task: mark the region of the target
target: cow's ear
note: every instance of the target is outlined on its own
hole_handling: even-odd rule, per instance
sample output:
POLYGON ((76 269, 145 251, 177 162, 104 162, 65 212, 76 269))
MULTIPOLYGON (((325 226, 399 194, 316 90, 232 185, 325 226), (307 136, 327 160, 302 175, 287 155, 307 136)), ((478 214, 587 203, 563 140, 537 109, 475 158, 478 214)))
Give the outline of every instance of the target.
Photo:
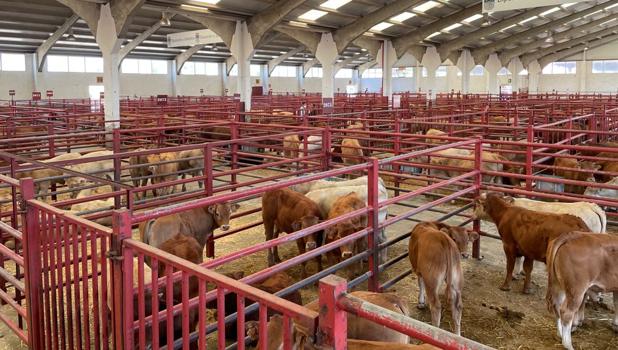
POLYGON ((214 206, 208 206, 208 209, 207 209, 210 214, 215 214, 216 210, 216 207, 214 206))
POLYGON ((475 231, 469 230, 468 232, 468 236, 469 242, 473 242, 480 238, 480 235, 475 231))
POLYGON ((502 199, 504 199, 506 203, 511 204, 515 203, 514 202, 514 198, 510 196, 506 196, 502 199))
POLYGON ((300 230, 302 226, 301 227, 301 223, 298 219, 297 221, 294 221, 291 225, 292 229, 295 231, 296 231, 300 230))
POLYGON ((240 207, 240 205, 236 203, 235 203, 231 205, 231 211, 233 212, 237 211, 240 207))

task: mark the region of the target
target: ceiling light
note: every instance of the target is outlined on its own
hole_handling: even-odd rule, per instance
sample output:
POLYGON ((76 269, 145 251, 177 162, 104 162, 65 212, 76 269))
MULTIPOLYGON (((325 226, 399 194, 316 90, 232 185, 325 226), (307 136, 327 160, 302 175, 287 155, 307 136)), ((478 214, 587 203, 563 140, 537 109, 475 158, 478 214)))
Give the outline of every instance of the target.
POLYGON ((208 8, 198 6, 183 4, 182 4, 179 6, 183 9, 185 9, 190 11, 201 12, 205 13, 209 11, 208 8))
POLYGON ((468 24, 477 20, 483 17, 484 16, 480 14, 476 14, 472 16, 467 18, 462 21, 463 22, 468 24))
POLYGON ((398 22, 403 22, 415 16, 415 14, 410 12, 404 12, 390 19, 393 21, 398 22))
POLYGON ((323 16, 327 14, 327 12, 318 10, 310 10, 306 12, 298 17, 300 19, 314 21, 323 16))
POLYGON ((192 0, 192 1, 200 3, 210 4, 213 5, 217 4, 220 0, 192 0))
POLYGON ((442 31, 446 32, 450 32, 452 30, 462 26, 462 24, 460 23, 456 23, 442 29, 442 31))
POLYGON ((594 15, 603 11, 604 10, 600 10, 593 12, 583 16, 583 18, 584 18, 594 15))
POLYGON ((391 23, 386 22, 382 22, 372 27, 370 30, 375 31, 383 31, 383 30, 392 26, 394 25, 391 23))
POLYGON ((614 3, 616 4, 613 4, 609 6, 605 7, 605 10, 607 10, 615 7, 618 6, 618 3, 614 3))
POLYGON ((519 22, 518 24, 520 24, 520 25, 528 22, 538 18, 538 16, 533 16, 531 17, 530 17, 519 22))
POLYGON ((546 11, 541 13, 540 15, 543 16, 545 16, 552 13, 560 10, 560 7, 556 7, 552 8, 546 11))
POLYGON ((290 21, 287 23, 293 26, 304 27, 308 27, 308 24, 303 22, 294 21, 290 21))
POLYGON ((162 12, 162 16, 160 22, 159 22, 162 26, 167 27, 171 26, 171 22, 169 14, 166 12, 162 12))
POLYGON ((517 24, 512 24, 514 25, 511 25, 500 30, 501 32, 512 28, 517 26, 515 25, 517 24))
POLYGON ((331 9, 335 10, 344 5, 350 2, 352 0, 328 0, 320 5, 320 7, 328 8, 331 9))
POLYGON ((219 50, 217 46, 215 45, 213 45, 212 51, 218 52, 217 51, 219 50))
POLYGON ((560 6, 565 9, 572 6, 576 4, 577 3, 567 3, 560 6))
POLYGON ((424 3, 413 8, 413 10, 420 12, 426 12, 426 11, 439 5, 439 3, 434 1, 428 1, 424 3))
POLYGON ((424 39, 429 39, 436 36, 441 34, 441 32, 435 32, 431 34, 424 39))

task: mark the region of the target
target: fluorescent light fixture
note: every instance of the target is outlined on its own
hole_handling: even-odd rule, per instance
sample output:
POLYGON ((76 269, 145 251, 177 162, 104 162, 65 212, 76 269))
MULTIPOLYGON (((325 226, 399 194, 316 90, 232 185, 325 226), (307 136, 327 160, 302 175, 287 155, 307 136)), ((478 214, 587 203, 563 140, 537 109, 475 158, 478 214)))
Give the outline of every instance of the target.
POLYGON ((313 9, 306 12, 298 17, 300 19, 314 21, 323 16, 327 14, 327 12, 313 9))
POLYGON ((217 4, 220 0, 191 0, 194 2, 209 4, 213 5, 217 4))
POLYGON ((560 6, 565 9, 572 6, 576 4, 577 3, 567 3, 560 6))
POLYGON ((372 31, 383 31, 383 30, 392 26, 394 25, 391 23, 386 22, 382 22, 376 25, 371 28, 372 31))
POLYGON ((441 34, 441 32, 435 32, 431 34, 424 39, 429 39, 436 36, 441 34))
POLYGON ((616 20, 616 18, 613 18, 613 19, 606 21, 600 24, 599 25, 599 26, 603 26, 603 25, 607 24, 616 20))
POLYGON ((615 7, 618 6, 618 3, 614 4, 613 4, 609 6, 605 7, 605 10, 607 10, 615 7))
POLYGON ((344 5, 348 3, 353 0, 328 0, 320 5, 320 7, 328 8, 331 9, 335 10, 344 5))
POLYGON ((302 27, 308 27, 308 24, 303 22, 295 21, 289 21, 288 23, 293 26, 302 27))
POLYGON ((472 16, 467 18, 462 21, 463 22, 468 24, 484 17, 483 16, 482 14, 476 14, 472 16))
POLYGON ((520 25, 528 22, 538 18, 538 16, 533 16, 531 17, 530 17, 519 22, 520 25))
POLYGON ((410 12, 404 12, 390 19, 393 21, 398 22, 403 22, 415 16, 415 14, 410 12))
POLYGON ((604 10, 600 10, 596 11, 592 13, 590 13, 582 17, 585 18, 591 16, 603 11, 604 10))
POLYGON ((517 26, 515 25, 517 24, 512 24, 514 25, 511 25, 500 30, 500 31, 504 31, 510 29, 517 26))
POLYGON ((434 1, 428 1, 424 3, 413 8, 413 10, 420 12, 426 12, 426 11, 439 5, 439 3, 434 1))
POLYGON ((450 32, 452 30, 462 26, 462 24, 460 23, 456 23, 442 29, 442 31, 446 32, 450 32))
POLYGON ((204 12, 204 13, 209 11, 208 8, 198 6, 183 4, 182 4, 179 6, 183 9, 190 10, 188 11, 204 12))
POLYGON ((545 16, 552 13, 560 10, 562 8, 558 7, 553 7, 555 8, 552 8, 546 11, 541 13, 540 15, 543 16, 545 16))

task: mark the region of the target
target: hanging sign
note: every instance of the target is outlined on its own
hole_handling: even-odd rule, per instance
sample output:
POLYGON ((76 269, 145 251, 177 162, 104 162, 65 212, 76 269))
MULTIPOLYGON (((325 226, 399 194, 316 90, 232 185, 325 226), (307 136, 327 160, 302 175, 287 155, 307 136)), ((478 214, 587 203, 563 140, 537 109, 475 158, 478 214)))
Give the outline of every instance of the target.
POLYGON ((156 99, 158 107, 159 106, 166 106, 168 102, 168 95, 157 95, 156 99))
POLYGON ((209 44, 223 42, 221 38, 211 30, 207 29, 202 29, 204 30, 189 31, 177 33, 167 34, 167 44, 169 48, 176 47, 188 47, 196 45, 205 44, 209 44))
POLYGON ((571 3, 587 1, 588 0, 483 0, 482 12, 485 13, 489 12, 504 11, 518 9, 530 8, 571 3))

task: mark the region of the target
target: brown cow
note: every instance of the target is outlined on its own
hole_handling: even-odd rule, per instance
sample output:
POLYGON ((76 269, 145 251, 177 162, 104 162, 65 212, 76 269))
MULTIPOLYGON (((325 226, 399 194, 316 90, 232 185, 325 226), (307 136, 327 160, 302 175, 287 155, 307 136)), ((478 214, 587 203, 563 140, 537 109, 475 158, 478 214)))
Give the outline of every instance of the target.
POLYGON ((353 138, 344 138, 341 143, 341 151, 343 163, 347 165, 354 165, 363 163, 364 152, 358 140, 353 138))
MULTIPOLYGON (((202 149, 193 149, 179 152, 178 157, 179 161, 178 168, 179 171, 186 171, 181 174, 181 178, 185 179, 187 174, 189 174, 193 177, 203 175, 204 165, 204 154, 202 149)), ((198 187, 201 188, 203 187, 203 181, 199 180, 198 183, 198 187)), ((182 191, 186 191, 186 184, 183 183, 182 187, 182 191)))
MULTIPOLYGON (((167 153, 155 154, 151 154, 146 157, 150 165, 148 168, 153 175, 151 181, 153 185, 177 180, 178 176, 179 164, 177 154, 174 152, 165 152, 167 153)), ((160 195, 164 196, 175 192, 175 185, 173 186, 167 186, 158 188, 154 190, 155 196, 160 195)))
POLYGON ((504 283, 499 289, 504 290, 509 290, 516 258, 520 256, 524 257, 523 267, 525 272, 524 293, 531 293, 531 276, 534 260, 545 262, 548 242, 562 234, 576 230, 587 231, 588 227, 580 218, 566 214, 555 214, 538 212, 511 205, 506 201, 503 195, 496 193, 490 193, 475 199, 474 219, 481 219, 490 218, 497 226, 502 242, 507 261, 507 272, 504 283))
MULTIPOLYGON (((598 170, 602 167, 592 162, 586 161, 579 162, 575 159, 571 158, 556 158, 554 161, 554 167, 571 168, 575 170, 554 169, 554 174, 569 180, 582 181, 587 181, 592 176, 594 171, 598 170)), ((583 194, 586 187, 579 185, 565 184, 565 192, 577 194, 583 194)))
POLYGON ((160 247, 166 241, 178 233, 185 234, 194 237, 203 248, 207 240, 212 234, 215 229, 220 228, 224 231, 229 230, 229 221, 232 213, 239 208, 239 204, 232 204, 225 202, 219 204, 191 209, 182 212, 161 217, 156 219, 141 223, 139 224, 140 237, 143 242, 155 247, 160 247))
MULTIPOLYGON (((149 164, 147 155, 138 155, 129 157, 129 163, 131 167, 129 171, 134 187, 146 186, 148 182, 149 178, 148 177, 152 175, 151 168, 147 165, 149 164)), ((138 199, 146 196, 145 192, 137 192, 136 196, 138 199)), ((137 152, 142 151, 146 151, 146 148, 140 148, 135 150, 137 152)))
MULTIPOLYGON (((333 225, 325 230, 325 243, 329 243, 338 240, 358 231, 367 226, 367 215, 363 215, 348 219, 333 225)), ((365 202, 359 198, 355 191, 338 198, 334 203, 329 212, 328 217, 329 220, 366 207, 365 202)), ((341 261, 341 259, 347 259, 360 252, 366 249, 366 239, 360 239, 328 252, 327 253, 329 264, 333 265, 341 261)))
POLYGON ((283 149, 284 147, 283 153, 285 158, 291 158, 289 159, 298 158, 299 151, 298 150, 300 146, 300 139, 298 135, 289 135, 284 137, 283 142, 283 149))
POLYGON ((616 263, 618 256, 618 237, 611 235, 602 235, 579 232, 572 232, 564 234, 550 242, 547 251, 548 286, 546 297, 547 307, 557 318, 558 335, 562 338, 562 343, 565 348, 572 350, 571 331, 583 323, 585 306, 584 298, 589 288, 596 292, 613 292, 614 302, 614 318, 612 324, 613 329, 618 331, 618 270, 616 263))
MULTIPOLYGON (((286 188, 265 192, 262 198, 262 214, 265 231, 266 241, 277 238, 280 232, 290 233, 307 228, 316 224, 322 219, 318 205, 304 195, 286 188)), ((320 241, 319 234, 314 233, 296 241, 300 254, 304 254, 305 251, 315 249, 320 241)), ((277 246, 268 250, 268 263, 271 267, 276 263, 280 262, 277 246)), ((302 275, 304 279, 307 276, 306 269, 306 262, 302 262, 302 275)), ((320 271, 322 270, 322 266, 321 257, 317 256, 316 262, 320 271)))
POLYGON ((419 301, 418 308, 423 310, 426 306, 425 301, 425 288, 427 292, 427 296, 431 313, 432 323, 435 327, 440 327, 441 315, 441 305, 439 297, 439 293, 442 281, 446 280, 447 301, 450 302, 454 332, 460 336, 462 303, 461 293, 463 285, 463 276, 460 264, 460 254, 465 254, 468 244, 479 237, 477 233, 460 227, 456 227, 436 222, 424 222, 416 225, 412 231, 409 243, 409 257, 413 271, 417 274, 419 286, 419 301))

